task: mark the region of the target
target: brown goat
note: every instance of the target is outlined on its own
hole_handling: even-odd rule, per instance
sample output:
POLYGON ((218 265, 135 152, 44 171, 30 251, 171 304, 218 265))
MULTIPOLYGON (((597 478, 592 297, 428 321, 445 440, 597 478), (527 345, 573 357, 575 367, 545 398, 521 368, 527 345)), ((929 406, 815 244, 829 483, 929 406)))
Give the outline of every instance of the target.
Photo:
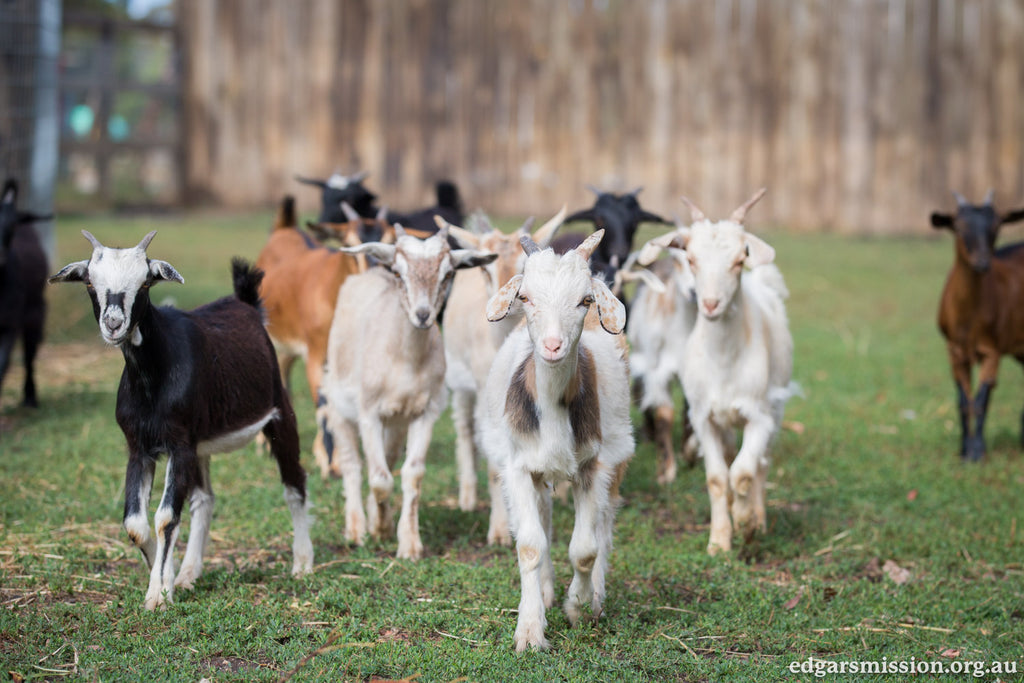
MULTIPOLYGON (((257 266, 266 273, 260 291, 267 316, 267 329, 277 348, 279 363, 287 384, 294 361, 300 357, 304 358, 309 386, 313 401, 317 399, 327 348, 328 336, 340 286, 348 276, 366 269, 365 260, 323 246, 297 227, 293 197, 287 196, 282 202, 270 237, 257 259, 257 266)), ((394 228, 375 219, 361 219, 341 224, 320 224, 313 226, 320 236, 331 236, 349 246, 361 244, 369 222, 376 221, 375 235, 379 241, 394 242, 394 228)))
MULTIPOLYGON (((960 458, 975 461, 982 459, 986 450, 983 431, 990 396, 995 385, 1001 356, 1012 355, 1024 365, 1024 243, 1016 243, 996 249, 995 244, 1000 225, 1024 219, 1024 207, 1001 215, 993 208, 991 190, 982 205, 973 205, 954 192, 958 205, 956 214, 932 213, 930 222, 934 228, 951 230, 955 237, 955 258, 940 300, 938 322, 940 330, 946 340, 950 363, 957 390, 961 431, 960 458), (980 366, 977 392, 972 394, 972 373, 974 364, 980 366)), ((1024 414, 1022 414, 1022 444, 1024 444, 1024 414)))

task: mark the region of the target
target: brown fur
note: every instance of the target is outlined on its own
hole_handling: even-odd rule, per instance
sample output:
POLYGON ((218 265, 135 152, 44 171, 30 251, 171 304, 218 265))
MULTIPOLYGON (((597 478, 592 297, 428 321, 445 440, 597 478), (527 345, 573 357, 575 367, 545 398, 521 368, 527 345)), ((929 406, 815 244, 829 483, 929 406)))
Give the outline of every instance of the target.
POLYGON ((600 404, 597 388, 596 368, 591 353, 580 345, 577 372, 569 383, 561 400, 568 410, 574 438, 574 447, 577 451, 584 445, 593 440, 600 441, 602 437, 600 409, 600 404))
POLYGON ((521 433, 530 433, 539 430, 539 414, 536 404, 536 398, 537 394, 534 361, 532 355, 526 357, 513 376, 506 401, 505 411, 512 428, 521 433))

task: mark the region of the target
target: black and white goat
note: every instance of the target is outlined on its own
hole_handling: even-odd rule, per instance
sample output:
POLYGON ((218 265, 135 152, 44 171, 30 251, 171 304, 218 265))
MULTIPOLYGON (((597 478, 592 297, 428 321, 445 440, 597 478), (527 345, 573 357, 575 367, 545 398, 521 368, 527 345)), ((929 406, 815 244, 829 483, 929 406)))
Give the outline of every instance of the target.
POLYGON ((362 181, 368 176, 368 172, 362 171, 350 177, 335 173, 325 180, 295 176, 297 182, 321 188, 321 209, 318 220, 322 223, 346 223, 348 219, 342 207, 343 202, 351 207, 361 216, 371 218, 377 214, 376 195, 363 186, 362 181))
POLYGON ((85 282, 104 341, 121 349, 125 362, 117 397, 116 419, 127 440, 129 452, 125 486, 124 527, 152 569, 144 606, 150 610, 172 602, 174 587, 191 588, 201 572, 214 502, 209 473, 210 455, 240 448, 262 431, 277 462, 293 524, 293 575, 311 572, 314 552, 309 535, 308 505, 295 416, 282 381, 273 347, 263 325, 263 314, 258 293, 262 272, 239 259, 232 261, 234 294, 188 312, 151 305, 149 290, 158 281, 184 281, 171 264, 147 257, 146 250, 156 232, 151 232, 133 249, 107 248, 88 232, 82 231, 94 248, 90 259, 71 263, 50 278, 50 282, 85 282), (154 517, 156 536, 151 535, 147 512, 157 459, 163 452, 169 456, 162 500, 154 517), (175 580, 173 552, 185 500, 190 502, 191 530, 184 559, 175 580))
POLYGON ((14 179, 7 179, 0 197, 0 389, 7 371, 16 341, 21 335, 25 373, 22 404, 31 408, 38 405, 34 377, 34 360, 43 335, 46 307, 43 291, 48 268, 46 256, 31 223, 47 219, 51 216, 40 216, 17 209, 18 184, 14 179))

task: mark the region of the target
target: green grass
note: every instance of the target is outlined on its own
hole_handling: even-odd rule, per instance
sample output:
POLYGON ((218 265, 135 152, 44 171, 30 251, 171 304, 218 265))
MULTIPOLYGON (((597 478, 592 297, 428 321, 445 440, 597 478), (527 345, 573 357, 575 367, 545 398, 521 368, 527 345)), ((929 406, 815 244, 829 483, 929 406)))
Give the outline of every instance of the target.
MULTIPOLYGON (((768 232, 792 293, 789 310, 795 345, 795 376, 806 394, 790 403, 786 420, 804 428, 784 431, 776 445, 770 476, 768 532, 744 552, 710 559, 705 552, 709 514, 702 469, 682 470, 674 485, 657 487, 652 444, 641 442, 622 489, 627 502, 618 516, 604 617, 572 629, 559 608, 548 611, 551 652, 514 654, 511 643, 519 594, 514 552, 486 547, 487 509, 457 510, 451 421, 446 413, 436 425, 420 515, 427 557, 418 563, 394 561, 394 539, 352 549, 344 543, 341 485, 310 477, 317 569, 310 578, 290 578, 290 524, 274 465, 251 449, 214 458, 212 477, 218 498, 206 568, 194 591, 179 591, 167 612, 149 613, 141 609, 148 573, 120 527, 125 447, 112 415, 121 356, 102 347, 84 290, 68 285, 51 288, 48 344, 39 366, 42 406, 37 412, 17 408, 19 374, 8 376, 0 414, 0 669, 19 679, 273 681, 298 668, 293 680, 411 679, 419 681, 810 680, 812 674, 791 675, 787 666, 812 658, 834 661, 1011 661, 1024 674, 1023 459, 1018 424, 1024 386, 1016 364, 1005 364, 989 415, 989 460, 974 467, 958 462, 953 388, 933 313, 952 249, 944 239, 871 240, 768 232), (890 561, 910 574, 900 585, 884 570, 890 561)), ((65 219, 59 223, 59 265, 88 256, 83 227, 110 245, 132 245, 151 229, 160 230, 148 253, 175 264, 187 282, 153 290, 188 308, 229 292, 228 259, 233 253, 254 258, 266 236, 269 214, 123 219, 65 219)), ((554 554, 559 602, 570 579, 567 556, 572 506, 556 505, 554 554)), ((312 472, 312 407, 297 371, 296 401, 307 468, 312 472)), ((878 681, 887 677, 846 675, 829 679, 878 681)), ((968 674, 929 677, 930 681, 966 679, 968 674)))

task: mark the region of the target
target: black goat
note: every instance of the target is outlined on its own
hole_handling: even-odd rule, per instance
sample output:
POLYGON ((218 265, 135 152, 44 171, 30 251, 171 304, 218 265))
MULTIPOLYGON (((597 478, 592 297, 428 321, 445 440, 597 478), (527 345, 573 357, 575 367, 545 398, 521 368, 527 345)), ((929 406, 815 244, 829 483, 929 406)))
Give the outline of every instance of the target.
POLYGON ((120 348, 126 361, 117 396, 116 419, 127 440, 129 455, 125 484, 124 527, 152 569, 144 606, 150 610, 172 602, 174 587, 191 588, 201 573, 204 548, 208 541, 214 501, 209 474, 210 455, 238 449, 262 431, 277 462, 293 524, 293 575, 312 571, 313 550, 309 535, 308 505, 295 415, 282 381, 272 344, 263 326, 263 312, 258 293, 263 272, 237 258, 232 263, 234 294, 188 312, 150 305, 149 288, 158 281, 184 281, 171 264, 147 257, 146 249, 156 232, 149 233, 134 249, 107 248, 86 231, 82 232, 94 247, 90 259, 69 264, 52 277, 49 282, 84 281, 104 340, 120 348), (163 495, 154 519, 156 535, 155 541, 146 516, 157 459, 164 452, 169 459, 163 495), (191 526, 185 557, 175 580, 172 555, 185 499, 190 500, 191 526))
MULTIPOLYGON (((641 222, 669 223, 665 219, 641 208, 637 197, 642 187, 620 195, 608 192, 602 192, 592 186, 587 186, 597 197, 592 207, 570 214, 564 222, 588 221, 594 223, 594 230, 605 229, 605 236, 591 257, 591 266, 593 271, 604 278, 609 285, 613 284, 615 274, 626 261, 633 247, 634 236, 641 222)), ((552 245, 559 254, 576 247, 583 237, 571 234, 563 234, 552 245)))
POLYGON ((48 268, 46 256, 31 223, 52 218, 17 210, 18 183, 13 179, 7 179, 0 197, 0 389, 9 366, 14 346, 20 334, 22 341, 25 374, 22 405, 35 408, 38 404, 34 376, 34 360, 43 336, 46 308, 43 292, 48 268))
POLYGON ((321 209, 318 220, 322 223, 344 223, 349 221, 342 209, 342 202, 346 203, 362 216, 369 218, 375 217, 378 212, 376 205, 377 195, 371 192, 361 183, 369 174, 364 171, 348 177, 336 173, 324 180, 295 176, 299 182, 321 188, 321 209))
MULTIPOLYGON (((321 210, 318 221, 325 224, 339 224, 348 222, 352 217, 344 211, 342 204, 347 204, 360 216, 371 219, 378 218, 379 210, 376 204, 377 195, 371 192, 362 185, 362 181, 368 176, 368 172, 360 172, 349 178, 335 173, 327 181, 296 176, 297 181, 321 188, 321 210)), ((434 216, 439 215, 449 224, 462 225, 465 217, 459 191, 455 183, 444 179, 435 185, 436 205, 408 212, 402 212, 386 210, 386 222, 390 224, 400 223, 404 228, 430 234, 437 232, 434 216)))

